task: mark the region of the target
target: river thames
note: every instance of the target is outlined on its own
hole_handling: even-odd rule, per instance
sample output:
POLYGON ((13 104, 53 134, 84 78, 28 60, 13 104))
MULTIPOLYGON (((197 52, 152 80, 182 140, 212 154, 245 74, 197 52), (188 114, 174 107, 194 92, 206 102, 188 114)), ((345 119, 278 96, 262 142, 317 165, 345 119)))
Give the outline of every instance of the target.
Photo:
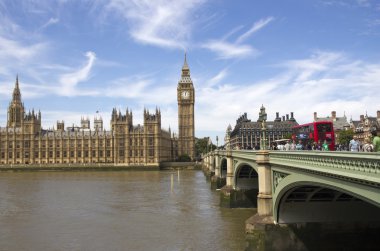
POLYGON ((247 246, 245 238, 245 220, 255 214, 255 209, 235 209, 221 208, 219 193, 211 190, 202 171, 137 171, 115 172, 4 172, 0 174, 0 250, 245 250, 247 246))

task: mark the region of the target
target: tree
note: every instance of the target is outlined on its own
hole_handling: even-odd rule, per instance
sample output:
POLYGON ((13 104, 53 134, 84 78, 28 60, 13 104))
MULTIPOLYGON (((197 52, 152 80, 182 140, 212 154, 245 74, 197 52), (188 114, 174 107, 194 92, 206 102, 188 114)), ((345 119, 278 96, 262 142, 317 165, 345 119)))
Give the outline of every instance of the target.
POLYGON ((178 162, 191 162, 191 159, 189 155, 185 154, 182 155, 178 157, 178 162))
POLYGON ((195 142, 195 146, 196 156, 201 156, 199 155, 204 154, 208 152, 216 149, 216 146, 213 144, 208 144, 209 142, 209 137, 203 137, 205 138, 198 139, 196 138, 195 142))
POLYGON ((352 139, 354 135, 354 133, 352 129, 347 129, 349 130, 344 130, 340 131, 338 136, 337 140, 339 143, 339 144, 347 146, 352 139))

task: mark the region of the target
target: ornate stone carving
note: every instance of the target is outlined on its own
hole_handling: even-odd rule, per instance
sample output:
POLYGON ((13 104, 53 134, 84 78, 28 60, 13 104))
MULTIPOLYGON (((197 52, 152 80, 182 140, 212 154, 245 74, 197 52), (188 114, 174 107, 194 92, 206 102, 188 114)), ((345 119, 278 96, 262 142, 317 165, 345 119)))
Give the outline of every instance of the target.
POLYGON ((233 162, 234 169, 236 169, 236 166, 238 162, 239 161, 235 160, 233 162))
POLYGON ((274 171, 273 172, 273 190, 275 193, 276 188, 278 185, 282 180, 283 179, 290 174, 274 171))

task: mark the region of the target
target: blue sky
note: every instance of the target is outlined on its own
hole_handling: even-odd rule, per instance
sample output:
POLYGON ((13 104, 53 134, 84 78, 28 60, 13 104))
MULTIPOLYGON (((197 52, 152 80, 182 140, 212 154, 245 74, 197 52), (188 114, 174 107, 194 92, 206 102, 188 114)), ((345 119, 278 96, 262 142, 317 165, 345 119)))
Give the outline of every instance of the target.
POLYGON ((24 1, 0 0, 0 126, 5 126, 7 109, 17 73, 26 110, 41 109, 44 128, 52 128, 58 119, 63 119, 66 126, 79 123, 82 116, 92 119, 99 110, 107 129, 113 106, 125 112, 127 107, 133 110, 135 124, 141 123, 144 106, 152 111, 157 107, 161 109, 163 126, 177 132, 177 109, 176 90, 186 50, 193 80, 196 90, 195 120, 197 137, 209 136, 223 138, 228 124, 234 125, 238 116, 246 111, 252 120, 256 121, 261 103, 266 107, 269 120, 273 120, 277 111, 282 115, 292 112, 299 123, 311 122, 315 111, 321 116, 328 116, 334 109, 340 117, 345 113, 348 118, 358 119, 361 113, 375 116, 380 107, 379 95, 380 75, 380 0, 299 0, 267 1, 251 0, 177 0, 173 1, 153 0, 95 0, 91 1, 57 0, 24 1))

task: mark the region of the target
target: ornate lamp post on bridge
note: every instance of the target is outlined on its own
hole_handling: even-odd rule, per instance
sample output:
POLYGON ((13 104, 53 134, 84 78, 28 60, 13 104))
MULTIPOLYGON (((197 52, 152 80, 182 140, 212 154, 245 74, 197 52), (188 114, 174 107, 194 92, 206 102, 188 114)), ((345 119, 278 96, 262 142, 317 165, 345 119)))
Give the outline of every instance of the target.
POLYGON ((259 119, 260 119, 262 127, 261 128, 260 148, 260 150, 267 150, 266 140, 266 132, 267 128, 266 127, 267 113, 265 112, 265 108, 262 104, 262 107, 260 109, 259 119))

